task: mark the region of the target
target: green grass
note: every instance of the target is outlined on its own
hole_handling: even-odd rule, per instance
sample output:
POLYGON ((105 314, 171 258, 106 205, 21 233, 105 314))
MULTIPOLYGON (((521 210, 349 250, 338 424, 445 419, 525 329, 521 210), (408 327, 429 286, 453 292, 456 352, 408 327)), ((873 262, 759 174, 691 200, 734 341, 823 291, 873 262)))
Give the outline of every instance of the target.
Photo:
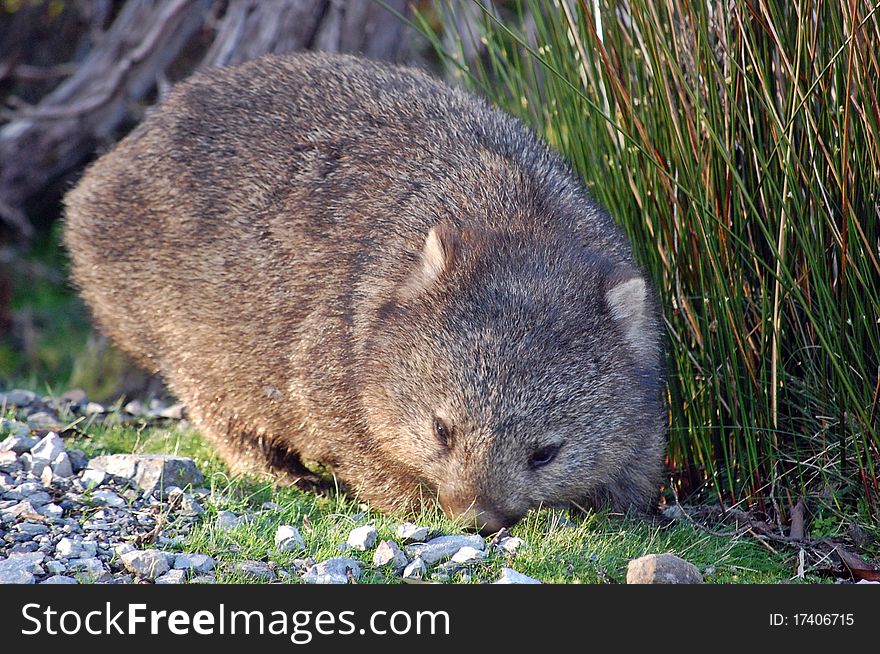
POLYGON ((441 17, 462 11, 462 2, 440 2, 419 18, 421 31, 431 39, 455 77, 528 123, 568 159, 593 193, 624 227, 657 286, 664 305, 668 339, 670 433, 669 466, 677 493, 683 497, 713 497, 727 505, 742 503, 770 513, 778 505, 782 522, 800 494, 815 504, 830 493, 840 511, 880 516, 880 427, 877 420, 880 391, 880 204, 880 106, 878 102, 880 11, 877 1, 664 2, 659 0, 543 2, 520 0, 502 3, 444 42, 438 33, 441 17), (467 61, 464 42, 482 44, 483 56, 467 61))
MULTIPOLYGON (((122 452, 173 453, 192 457, 204 474, 212 498, 204 503, 206 515, 179 549, 183 551, 206 553, 223 562, 217 572, 217 582, 224 583, 247 581, 230 570, 233 563, 246 560, 270 560, 283 569, 295 558, 311 557, 319 561, 343 554, 338 546, 346 541, 350 529, 369 522, 376 526, 380 539, 391 539, 403 516, 383 516, 341 494, 321 496, 296 489, 275 487, 269 482, 251 478, 231 478, 219 458, 197 433, 190 430, 80 424, 90 436, 78 439, 68 447, 81 447, 89 456, 122 452), (276 554, 273 540, 276 527, 282 524, 297 525, 306 541, 308 552, 276 554), (213 527, 216 516, 221 509, 252 516, 252 521, 230 531, 219 531, 213 527), (277 503, 278 508, 262 509, 265 502, 277 503)), ((580 514, 561 519, 559 513, 543 510, 530 513, 511 533, 526 540, 527 546, 514 557, 497 553, 471 569, 471 584, 497 580, 504 565, 548 583, 606 583, 611 579, 624 582, 629 559, 648 553, 674 552, 701 568, 715 568, 706 581, 713 583, 784 583, 794 575, 795 550, 773 552, 752 537, 715 537, 686 523, 664 524, 596 513, 580 514)), ((343 555, 357 557, 364 562, 362 583, 397 583, 395 576, 371 566, 372 553, 347 552, 343 555)), ((440 512, 428 511, 414 520, 441 533, 460 533, 440 512)), ((803 581, 817 583, 821 578, 809 573, 803 581)), ((449 581, 462 582, 458 575, 449 581)))

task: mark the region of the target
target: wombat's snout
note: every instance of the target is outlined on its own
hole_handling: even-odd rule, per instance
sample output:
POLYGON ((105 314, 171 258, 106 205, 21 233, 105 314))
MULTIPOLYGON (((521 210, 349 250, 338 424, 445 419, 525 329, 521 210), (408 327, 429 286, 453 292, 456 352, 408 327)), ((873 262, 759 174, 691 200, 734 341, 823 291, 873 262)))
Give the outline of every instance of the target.
POLYGON ((446 514, 453 519, 463 527, 477 531, 484 535, 493 534, 505 527, 512 527, 522 516, 502 512, 487 503, 466 495, 451 493, 445 493, 441 491, 439 497, 440 504, 446 514))

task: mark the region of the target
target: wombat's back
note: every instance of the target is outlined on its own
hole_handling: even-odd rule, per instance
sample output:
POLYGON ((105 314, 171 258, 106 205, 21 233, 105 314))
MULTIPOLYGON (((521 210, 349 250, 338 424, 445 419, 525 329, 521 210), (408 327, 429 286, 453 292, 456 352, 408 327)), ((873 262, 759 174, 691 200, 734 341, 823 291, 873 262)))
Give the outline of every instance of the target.
POLYGON ((230 367, 239 353, 229 351, 228 343, 240 343, 249 364, 255 348, 270 361, 276 345, 287 344, 298 325, 331 299, 340 302, 332 311, 351 310, 351 285, 391 287, 400 280, 428 230, 442 220, 506 226, 533 221, 532 200, 546 201, 543 229, 573 228, 591 246, 611 257, 626 259, 629 249, 605 213, 595 208, 566 174, 565 166, 517 122, 472 96, 443 85, 422 73, 340 55, 268 56, 237 67, 208 70, 175 87, 165 102, 122 142, 92 165, 67 198, 65 241, 72 256, 72 276, 102 327, 141 362, 156 372, 201 353, 213 366, 230 367), (255 318, 267 329, 258 339, 250 327, 255 318), (537 182, 533 197, 514 191, 537 182))

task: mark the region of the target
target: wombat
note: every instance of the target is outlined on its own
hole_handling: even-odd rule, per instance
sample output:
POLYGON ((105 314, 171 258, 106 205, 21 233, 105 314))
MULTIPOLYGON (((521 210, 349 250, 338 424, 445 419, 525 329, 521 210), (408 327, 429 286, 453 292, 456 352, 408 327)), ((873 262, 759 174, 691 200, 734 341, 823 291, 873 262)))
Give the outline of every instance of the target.
POLYGON ((625 237, 560 158, 519 121, 463 91, 452 88, 421 72, 347 56, 306 54, 264 57, 239 66, 204 71, 179 84, 139 127, 90 167, 66 199, 65 241, 72 258, 72 275, 100 327, 143 366, 160 373, 234 471, 270 470, 289 483, 317 483, 314 462, 330 468, 343 487, 380 510, 410 510, 436 498, 447 513, 487 533, 513 524, 535 506, 608 506, 620 510, 649 508, 659 489, 665 445, 660 326, 653 290, 635 263, 625 237))

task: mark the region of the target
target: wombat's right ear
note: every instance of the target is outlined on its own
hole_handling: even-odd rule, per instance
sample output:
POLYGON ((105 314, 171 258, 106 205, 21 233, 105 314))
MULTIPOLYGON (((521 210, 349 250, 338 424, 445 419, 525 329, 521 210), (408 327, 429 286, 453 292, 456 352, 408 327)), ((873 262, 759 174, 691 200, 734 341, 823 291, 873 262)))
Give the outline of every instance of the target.
POLYGON ((655 357, 656 353, 654 333, 650 321, 650 310, 647 284, 639 272, 627 265, 620 265, 610 272, 605 281, 605 298, 612 317, 621 327, 625 339, 640 357, 655 357))
POLYGON ((428 288, 436 282, 442 276, 447 274, 453 269, 460 240, 460 236, 454 227, 446 223, 440 223, 429 231, 423 243, 419 265, 403 288, 404 295, 410 295, 428 288))

